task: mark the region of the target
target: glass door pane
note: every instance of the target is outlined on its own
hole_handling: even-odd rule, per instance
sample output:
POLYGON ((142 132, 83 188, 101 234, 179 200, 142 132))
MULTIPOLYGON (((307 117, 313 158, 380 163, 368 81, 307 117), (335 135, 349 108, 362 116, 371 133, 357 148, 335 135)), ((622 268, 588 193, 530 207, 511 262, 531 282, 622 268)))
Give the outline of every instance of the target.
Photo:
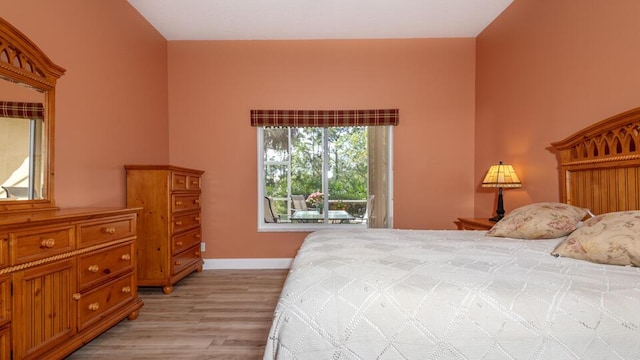
POLYGON ((327 128, 328 144, 328 177, 330 220, 334 223, 351 223, 359 221, 365 210, 368 191, 368 166, 367 131, 366 127, 327 128))
POLYGON ((288 207, 289 198, 288 198, 290 178, 289 176, 290 162, 290 151, 289 130, 285 128, 266 128, 263 133, 264 175, 264 195, 271 198, 274 210, 281 221, 288 221, 289 214, 288 207))
POLYGON ((323 128, 294 128, 291 134, 291 196, 302 196, 305 200, 301 208, 295 208, 292 214, 295 221, 300 222, 323 222, 323 204, 320 200, 324 195, 322 190, 323 174, 322 168, 323 158, 323 128), (311 194, 315 194, 310 198, 311 194))

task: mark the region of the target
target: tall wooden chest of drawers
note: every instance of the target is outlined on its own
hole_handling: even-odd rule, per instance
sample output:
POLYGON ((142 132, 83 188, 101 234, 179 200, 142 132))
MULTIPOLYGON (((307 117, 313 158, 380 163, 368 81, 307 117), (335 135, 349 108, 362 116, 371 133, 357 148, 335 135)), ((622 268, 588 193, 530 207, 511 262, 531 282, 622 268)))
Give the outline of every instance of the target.
POLYGON ((136 319, 143 302, 137 297, 135 244, 136 232, 136 209, 63 209, 0 215, 0 359, 60 359, 87 343, 125 318, 136 319))
POLYGON ((202 171, 167 165, 126 165, 127 193, 127 207, 142 207, 138 215, 138 237, 137 241, 138 259, 138 285, 143 286, 162 286, 165 294, 172 293, 174 284, 194 271, 202 271, 203 262, 200 249, 202 240, 200 203, 202 171))

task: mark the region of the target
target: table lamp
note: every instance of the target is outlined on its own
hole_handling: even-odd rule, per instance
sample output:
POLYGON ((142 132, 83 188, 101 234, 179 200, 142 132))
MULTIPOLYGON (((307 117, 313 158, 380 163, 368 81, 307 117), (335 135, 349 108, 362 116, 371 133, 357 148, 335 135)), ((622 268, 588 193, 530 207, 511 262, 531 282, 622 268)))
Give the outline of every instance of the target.
POLYGON ((504 217, 505 211, 503 205, 503 199, 502 188, 517 188, 521 187, 521 183, 512 166, 513 165, 504 164, 501 160, 498 165, 492 165, 489 169, 482 183, 482 187, 498 187, 498 202, 496 211, 497 215, 489 220, 497 222, 504 217))

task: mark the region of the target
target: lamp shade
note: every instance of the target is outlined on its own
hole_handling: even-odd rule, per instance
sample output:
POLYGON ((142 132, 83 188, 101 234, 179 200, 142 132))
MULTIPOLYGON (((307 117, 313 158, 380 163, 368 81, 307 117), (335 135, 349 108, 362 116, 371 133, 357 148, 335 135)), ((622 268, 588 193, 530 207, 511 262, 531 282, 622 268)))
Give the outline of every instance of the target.
POLYGON ((521 182, 512 166, 513 165, 503 164, 501 160, 498 165, 492 165, 488 171, 482 183, 483 188, 484 187, 511 188, 518 188, 522 186, 521 182))

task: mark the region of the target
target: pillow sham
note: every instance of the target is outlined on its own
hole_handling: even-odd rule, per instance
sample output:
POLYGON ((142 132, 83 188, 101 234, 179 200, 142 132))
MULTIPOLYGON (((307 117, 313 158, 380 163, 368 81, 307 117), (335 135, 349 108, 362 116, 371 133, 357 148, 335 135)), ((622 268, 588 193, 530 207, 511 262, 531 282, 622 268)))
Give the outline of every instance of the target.
POLYGON ((603 264, 640 266, 640 211, 625 211, 602 214, 585 221, 583 225, 572 233, 550 253, 555 256, 561 256, 603 264))
POLYGON ((486 234, 487 236, 517 238, 520 239, 547 239, 565 236, 575 230, 579 222, 588 212, 588 210, 567 204, 555 202, 542 202, 524 206, 516 209, 495 224, 486 234))

